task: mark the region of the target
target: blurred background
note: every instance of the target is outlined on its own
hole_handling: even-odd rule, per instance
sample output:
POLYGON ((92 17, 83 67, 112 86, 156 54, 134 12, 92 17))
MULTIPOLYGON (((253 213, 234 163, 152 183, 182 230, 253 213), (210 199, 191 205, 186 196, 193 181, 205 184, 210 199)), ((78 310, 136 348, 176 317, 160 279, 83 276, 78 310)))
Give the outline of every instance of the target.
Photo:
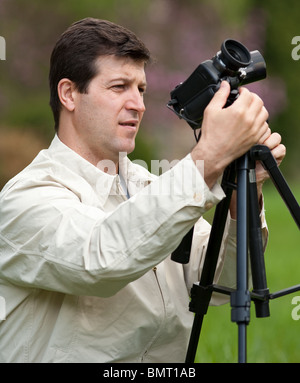
MULTIPOLYGON (((250 51, 258 49, 263 55, 267 64, 267 79, 248 86, 262 97, 270 114, 271 129, 280 133, 287 148, 287 155, 281 169, 296 198, 300 197, 299 147, 300 139, 300 61, 291 56, 293 50, 292 39, 300 34, 300 4, 298 0, 291 0, 287 2, 250 0, 131 0, 50 0, 0 0, 0 34, 6 41, 6 60, 0 61, 0 187, 27 165, 39 151, 49 145, 54 135, 54 125, 49 103, 48 83, 49 57, 59 35, 73 22, 84 17, 104 18, 123 25, 134 31, 147 44, 156 61, 147 70, 148 89, 145 98, 147 110, 137 141, 137 147, 130 158, 144 160, 151 167, 151 159, 179 159, 186 155, 195 144, 194 135, 190 127, 166 108, 170 92, 175 86, 186 79, 201 62, 214 56, 225 38, 232 38, 241 41, 250 51)), ((291 304, 293 296, 300 296, 300 292, 271 303, 271 317, 257 320, 253 312, 249 328, 249 362, 300 362, 300 322, 292 318, 291 313, 295 305, 291 304)), ((271 291, 300 283, 299 232, 270 181, 265 187, 265 199, 270 235, 269 245, 266 256, 268 281, 271 291)), ((197 357, 197 362, 236 362, 236 325, 230 322, 230 306, 210 309, 201 335, 197 357)))

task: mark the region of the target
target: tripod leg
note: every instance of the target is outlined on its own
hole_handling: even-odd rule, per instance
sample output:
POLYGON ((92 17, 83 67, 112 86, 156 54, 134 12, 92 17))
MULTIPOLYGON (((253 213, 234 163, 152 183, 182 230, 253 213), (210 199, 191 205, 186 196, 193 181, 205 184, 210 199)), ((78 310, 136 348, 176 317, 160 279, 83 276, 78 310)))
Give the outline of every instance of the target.
POLYGON ((203 268, 199 284, 194 284, 191 293, 190 311, 196 313, 194 319, 193 325, 186 357, 186 363, 193 363, 195 358, 199 338, 204 316, 206 314, 212 293, 212 289, 210 287, 212 286, 222 240, 232 193, 232 185, 235 179, 235 168, 233 164, 225 170, 222 183, 226 198, 217 205, 214 217, 203 268))
POLYGON ((268 147, 264 145, 256 145, 250 150, 250 155, 252 159, 261 161, 263 165, 268 172, 272 180, 272 181, 286 205, 299 229, 300 229, 300 208, 298 203, 285 179, 277 165, 277 163, 268 147))
POLYGON ((239 363, 245 363, 247 351, 246 349, 247 333, 247 326, 250 320, 250 302, 251 304, 250 294, 248 290, 248 185, 249 161, 247 153, 237 161, 237 182, 238 186, 237 191, 237 289, 231 296, 231 302, 232 310, 230 319, 238 324, 238 343, 239 347, 238 354, 238 359, 239 363))
POLYGON ((189 345, 187 351, 185 363, 194 363, 198 345, 198 341, 203 323, 204 315, 196 314, 195 315, 192 330, 191 332, 189 345))
POLYGON ((195 358, 196 353, 204 316, 207 311, 212 293, 212 290, 207 287, 212 286, 222 239, 230 202, 230 198, 227 196, 224 200, 220 202, 216 208, 215 214, 208 245, 201 278, 199 284, 194 284, 191 293, 190 311, 194 312, 195 314, 193 325, 186 357, 186 363, 193 363, 195 358))
POLYGON ((269 303, 269 290, 267 287, 267 283, 262 236, 261 227, 261 222, 259 216, 259 205, 258 200, 256 179, 255 170, 255 161, 251 160, 250 163, 249 186, 249 244, 251 265, 253 286, 253 293, 257 294, 263 298, 254 300, 256 312, 256 316, 261 318, 270 316, 269 303))

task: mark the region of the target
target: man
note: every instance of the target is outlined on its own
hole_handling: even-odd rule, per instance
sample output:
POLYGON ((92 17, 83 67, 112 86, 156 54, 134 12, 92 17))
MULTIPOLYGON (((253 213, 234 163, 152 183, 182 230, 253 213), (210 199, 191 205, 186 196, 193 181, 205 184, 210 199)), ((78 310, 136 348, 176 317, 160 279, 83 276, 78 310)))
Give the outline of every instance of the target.
MULTIPOLYGON (((151 56, 145 46, 131 31, 109 22, 88 18, 73 24, 58 40, 51 57, 50 74, 51 105, 55 119, 56 135, 49 149, 42 151, 31 164, 4 187, 0 200, 0 291, 6 302, 6 319, 0 323, 0 361, 9 362, 180 362, 184 360, 194 315, 188 311, 189 292, 193 283, 199 280, 210 228, 201 215, 225 197, 218 181, 226 166, 247 151, 256 143, 266 143, 279 163, 284 157, 285 149, 278 134, 272 134, 266 122, 268 114, 260 98, 246 89, 241 89, 239 98, 231 107, 223 109, 230 91, 228 83, 224 83, 205 111, 201 139, 189 155, 162 176, 155 177, 120 154, 133 152, 136 137, 145 109, 143 95, 146 89, 145 66, 151 56), (194 224, 195 230, 190 263, 184 266, 171 261, 169 255, 194 224), (199 170, 203 159, 204 173, 199 170)), ((217 280, 231 287, 235 284, 235 210, 232 202, 216 275, 217 280)), ((266 175, 262 168, 257 168, 259 195, 266 175)), ((222 303, 223 299, 216 295, 211 303, 222 303)), ((266 236, 264 215, 262 210, 262 229, 266 236)))

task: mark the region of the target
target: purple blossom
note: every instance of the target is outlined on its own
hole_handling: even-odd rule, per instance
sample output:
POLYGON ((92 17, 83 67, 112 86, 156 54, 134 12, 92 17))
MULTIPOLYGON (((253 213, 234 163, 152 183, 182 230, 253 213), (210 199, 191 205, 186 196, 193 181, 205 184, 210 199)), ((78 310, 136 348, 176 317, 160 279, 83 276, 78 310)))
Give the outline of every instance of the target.
MULTIPOLYGON (((236 25, 229 26, 224 23, 214 8, 207 4, 201 4, 193 7, 194 13, 186 5, 178 2, 164 1, 162 7, 161 2, 154 1, 150 11, 150 20, 157 20, 154 28, 150 22, 151 32, 143 25, 142 37, 157 59, 157 63, 147 68, 147 77, 149 85, 149 90, 147 98, 146 129, 148 124, 153 130, 153 124, 166 127, 170 126, 170 113, 165 105, 169 100, 169 93, 174 87, 186 79, 199 64, 205 60, 212 58, 219 49, 222 41, 227 38, 233 38, 242 42, 250 51, 259 50, 263 54, 266 36, 266 14, 261 8, 255 8, 250 12, 243 25, 237 27, 236 25), (161 14, 155 19, 154 14, 162 9, 161 14), (167 20, 173 20, 168 28, 167 20)), ((286 107, 286 93, 284 81, 278 78, 274 79, 270 78, 251 84, 247 87, 261 96, 272 118, 277 115, 286 107)))

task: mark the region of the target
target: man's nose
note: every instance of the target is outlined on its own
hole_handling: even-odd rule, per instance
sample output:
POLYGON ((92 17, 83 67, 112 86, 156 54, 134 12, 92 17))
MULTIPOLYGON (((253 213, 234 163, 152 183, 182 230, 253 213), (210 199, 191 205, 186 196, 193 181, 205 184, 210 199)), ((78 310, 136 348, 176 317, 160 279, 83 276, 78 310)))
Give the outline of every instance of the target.
POLYGON ((131 110, 135 110, 139 112, 144 113, 146 109, 144 102, 143 93, 138 90, 135 90, 130 93, 130 97, 128 99, 126 103, 126 108, 131 110))

